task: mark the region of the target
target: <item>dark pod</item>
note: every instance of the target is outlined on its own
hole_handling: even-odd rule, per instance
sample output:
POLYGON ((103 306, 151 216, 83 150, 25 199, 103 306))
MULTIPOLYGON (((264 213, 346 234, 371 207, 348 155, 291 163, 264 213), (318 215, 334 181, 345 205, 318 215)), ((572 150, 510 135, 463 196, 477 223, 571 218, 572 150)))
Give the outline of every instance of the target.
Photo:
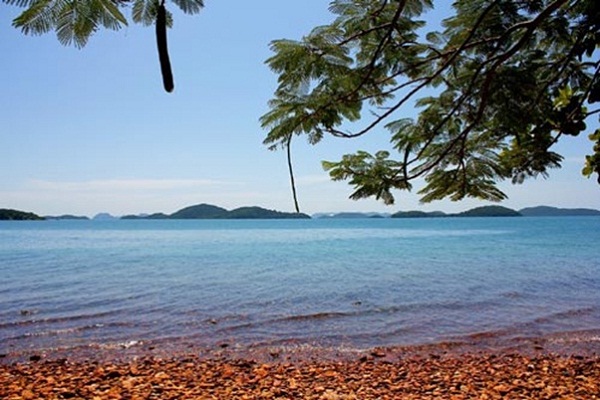
POLYGON ((156 22, 156 31, 157 45, 164 88, 168 92, 172 92, 174 88, 174 84, 172 72, 169 57, 167 43, 167 34, 166 11, 163 1, 158 7, 156 22))

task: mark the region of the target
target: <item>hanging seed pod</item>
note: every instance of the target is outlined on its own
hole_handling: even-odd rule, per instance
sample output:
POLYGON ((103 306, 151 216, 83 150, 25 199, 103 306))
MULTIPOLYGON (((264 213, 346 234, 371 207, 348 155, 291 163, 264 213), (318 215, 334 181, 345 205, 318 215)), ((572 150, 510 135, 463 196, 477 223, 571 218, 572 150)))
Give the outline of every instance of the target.
POLYGON ((156 31, 157 45, 164 88, 168 93, 172 92, 174 88, 174 84, 167 46, 167 34, 166 11, 163 0, 158 7, 156 21, 156 31))

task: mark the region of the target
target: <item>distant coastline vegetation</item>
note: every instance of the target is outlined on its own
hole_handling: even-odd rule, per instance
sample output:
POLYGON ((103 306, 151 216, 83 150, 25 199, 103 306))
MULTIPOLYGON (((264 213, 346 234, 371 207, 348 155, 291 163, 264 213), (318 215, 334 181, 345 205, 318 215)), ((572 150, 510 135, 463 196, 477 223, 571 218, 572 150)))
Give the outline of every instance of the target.
POLYGON ((169 215, 162 213, 158 213, 147 215, 127 215, 120 218, 123 219, 309 219, 310 215, 299 213, 291 213, 265 209, 257 206, 236 208, 236 209, 229 211, 221 207, 207 204, 200 204, 184 208, 174 213, 169 215))
POLYGON ((435 218, 462 217, 543 217, 566 216, 600 216, 600 210, 584 208, 561 208, 545 206, 540 206, 524 208, 518 211, 505 207, 492 205, 488 206, 477 207, 460 213, 445 213, 441 211, 437 211, 427 212, 418 210, 400 211, 393 214, 379 213, 364 213, 354 212, 350 213, 346 212, 340 213, 321 213, 313 215, 313 218, 337 218, 341 219, 352 218, 435 218))
POLYGON ((33 213, 10 209, 0 209, 0 220, 43 220, 44 218, 37 215, 33 213))
POLYGON ((453 214, 447 214, 440 211, 429 212, 415 211, 397 212, 390 217, 394 218, 429 218, 452 217, 519 217, 524 215, 521 212, 508 208, 500 206, 482 206, 459 213, 453 214))
MULTIPOLYGON (((600 210, 585 208, 561 208, 545 206, 528 207, 518 211, 502 206, 493 205, 473 208, 460 213, 448 214, 441 211, 426 212, 417 210, 401 211, 395 213, 357 212, 323 213, 314 214, 312 218, 356 219, 361 218, 436 218, 459 217, 520 217, 571 216, 600 216, 600 210)), ((171 214, 160 213, 131 215, 126 215, 122 217, 115 217, 107 213, 100 213, 91 219, 99 221, 121 219, 128 220, 149 220, 168 219, 172 220, 185 219, 311 219, 309 215, 301 213, 293 213, 271 210, 255 206, 238 208, 231 210, 208 204, 201 204, 183 208, 171 214)), ((69 214, 57 216, 40 216, 35 213, 11 209, 0 209, 0 220, 28 221, 41 220, 90 220, 85 216, 78 216, 69 214)))
MULTIPOLYGON (((266 209, 259 207, 242 207, 230 211, 217 206, 206 204, 200 204, 184 208, 172 214, 156 213, 147 215, 143 214, 139 215, 127 215, 119 218, 106 213, 100 213, 91 219, 98 221, 103 221, 121 219, 131 220, 132 219, 230 219, 311 219, 309 215, 301 213, 289 213, 266 209)), ((90 218, 83 216, 68 215, 54 216, 39 216, 33 213, 9 209, 0 209, 0 220, 89 220, 90 218)))

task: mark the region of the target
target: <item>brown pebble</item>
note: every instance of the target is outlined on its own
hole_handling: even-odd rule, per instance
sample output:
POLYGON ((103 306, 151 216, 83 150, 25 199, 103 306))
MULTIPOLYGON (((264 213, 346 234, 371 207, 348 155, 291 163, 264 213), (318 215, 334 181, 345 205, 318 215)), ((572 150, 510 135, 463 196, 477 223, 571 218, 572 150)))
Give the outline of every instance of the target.
POLYGON ((113 370, 109 372, 105 375, 106 380, 107 379, 111 379, 118 378, 121 376, 121 372, 116 370, 113 370))
POLYGON ((263 363, 251 358, 202 358, 195 356, 162 359, 151 357, 128 361, 113 360, 93 363, 82 360, 71 360, 67 363, 52 361, 5 364, 0 364, 0 399, 63 399, 67 398, 140 400, 145 399, 280 399, 335 400, 412 399, 540 399, 544 398, 569 399, 595 399, 600 391, 600 356, 565 357, 540 353, 531 356, 516 354, 446 354, 437 357, 399 355, 394 362, 387 361, 393 353, 385 348, 370 351, 366 359, 327 360, 316 357, 293 363, 283 356, 274 361, 266 351, 263 363), (378 351, 384 352, 385 360, 370 354, 378 351))
POLYGON ((376 349, 370 353, 371 355, 372 356, 378 358, 382 358, 386 356, 386 352, 380 349, 376 349))

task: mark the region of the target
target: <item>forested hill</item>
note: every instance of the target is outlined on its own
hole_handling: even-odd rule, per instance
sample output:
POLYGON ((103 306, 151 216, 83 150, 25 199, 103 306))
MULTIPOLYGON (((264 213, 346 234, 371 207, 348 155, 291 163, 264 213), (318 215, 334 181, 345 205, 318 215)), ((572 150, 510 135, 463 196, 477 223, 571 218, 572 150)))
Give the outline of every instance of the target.
POLYGON ((571 209, 551 207, 547 206, 540 206, 536 207, 531 207, 522 209, 519 211, 522 215, 527 216, 600 216, 600 212, 599 210, 583 208, 575 208, 571 209))
POLYGON ((168 216, 168 218, 173 219, 216 219, 225 218, 228 213, 226 209, 216 206, 207 204, 200 204, 198 205, 190 206, 182 209, 168 216))
POLYGON ((491 205, 493 206, 484 206, 475 208, 456 214, 447 214, 437 211, 433 212, 411 211, 399 212, 392 215, 392 218, 425 218, 448 217, 517 217, 522 215, 518 212, 506 207, 491 205))
POLYGON ((509 208, 501 206, 484 206, 475 208, 469 210, 455 215, 459 217, 517 217, 522 215, 518 212, 509 208))
POLYGON ((37 215, 33 213, 10 209, 0 209, 0 220, 44 220, 44 218, 37 215))
POLYGON ((182 209, 172 214, 168 215, 161 213, 154 214, 147 216, 138 216, 130 215, 122 217, 122 219, 310 219, 310 216, 302 213, 290 213, 270 210, 255 206, 251 207, 241 207, 230 211, 220 207, 208 204, 200 204, 198 205, 190 206, 182 209))
POLYGON ((536 217, 579 216, 600 216, 600 210, 584 208, 559 208, 547 206, 540 206, 524 208, 518 211, 505 207, 492 205, 474 208, 457 214, 447 214, 437 211, 432 212, 416 211, 401 211, 392 215, 392 218, 424 218, 447 217, 482 217, 515 216, 536 217))

